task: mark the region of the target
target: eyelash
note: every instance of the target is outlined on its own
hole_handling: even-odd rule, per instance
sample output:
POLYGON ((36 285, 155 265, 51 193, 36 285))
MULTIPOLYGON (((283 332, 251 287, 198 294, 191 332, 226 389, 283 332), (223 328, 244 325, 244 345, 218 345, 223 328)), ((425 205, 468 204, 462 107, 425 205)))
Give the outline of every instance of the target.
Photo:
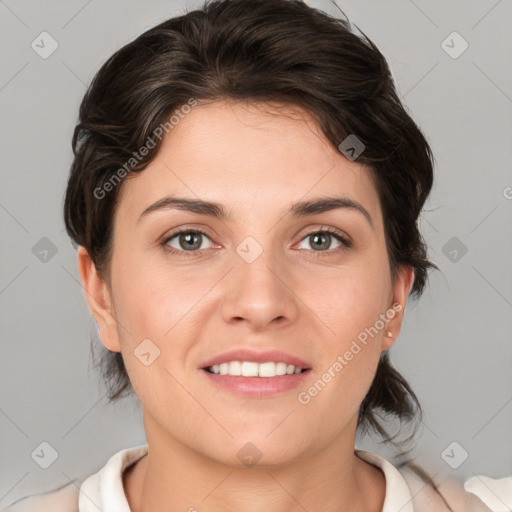
MULTIPOLYGON (((333 252, 337 253, 340 251, 344 251, 352 247, 352 242, 340 234, 336 229, 326 227, 326 228, 310 232, 301 239, 300 242, 313 235, 327 233, 331 235, 342 244, 341 247, 335 249, 320 251, 308 250, 314 254, 314 257, 322 257, 332 255, 333 252)), ((193 233, 203 235, 211 240, 211 237, 205 232, 199 229, 182 229, 165 238, 161 243, 162 248, 168 253, 182 257, 191 257, 199 255, 202 255, 205 250, 188 251, 182 250, 178 250, 167 245, 171 240, 182 234, 189 234, 193 233)))

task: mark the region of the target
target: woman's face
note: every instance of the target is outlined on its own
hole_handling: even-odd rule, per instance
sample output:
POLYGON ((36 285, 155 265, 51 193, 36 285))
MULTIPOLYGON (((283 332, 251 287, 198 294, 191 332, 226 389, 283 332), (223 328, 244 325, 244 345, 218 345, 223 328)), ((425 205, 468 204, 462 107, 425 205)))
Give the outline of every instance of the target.
MULTIPOLYGON (((123 183, 115 217, 110 289, 90 271, 87 275, 87 255, 81 247, 79 265, 104 346, 114 351, 121 351, 132 385, 143 406, 148 440, 170 438, 202 455, 222 463, 240 465, 247 454, 264 465, 289 462, 316 453, 335 442, 345 442, 353 449, 359 407, 371 384, 382 350, 389 348, 399 332, 403 311, 392 304, 404 305, 412 282, 412 269, 403 270, 392 283, 386 250, 383 221, 377 191, 367 168, 333 149, 306 113, 283 109, 287 116, 266 112, 258 105, 247 106, 221 101, 195 107, 166 135, 159 154, 141 174, 133 174, 123 183), (287 357, 301 359, 308 372, 275 377, 215 376, 203 368, 208 361, 240 348, 249 351, 244 356, 228 355, 223 360, 252 362, 253 356, 268 351, 280 351, 287 355, 271 355, 268 362, 282 363, 287 357), (199 212, 171 205, 143 213, 166 196, 221 205, 225 217, 214 216, 205 206, 199 212), (337 208, 297 208, 301 204, 328 198, 341 198, 337 208), (181 229, 192 233, 174 236, 181 229)), ((272 370, 272 365, 245 365, 245 372, 272 370)))

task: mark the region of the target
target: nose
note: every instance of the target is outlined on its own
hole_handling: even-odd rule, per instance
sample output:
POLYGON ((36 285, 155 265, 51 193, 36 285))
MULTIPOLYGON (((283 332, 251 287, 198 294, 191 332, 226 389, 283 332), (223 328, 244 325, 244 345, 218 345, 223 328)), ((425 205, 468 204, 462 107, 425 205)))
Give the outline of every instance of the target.
POLYGON ((236 256, 233 270, 226 276, 224 300, 222 306, 223 320, 230 324, 246 322, 253 331, 263 330, 273 324, 283 326, 294 322, 298 316, 299 310, 294 278, 289 271, 284 270, 277 260, 264 252, 253 261, 249 262, 240 257, 236 256))

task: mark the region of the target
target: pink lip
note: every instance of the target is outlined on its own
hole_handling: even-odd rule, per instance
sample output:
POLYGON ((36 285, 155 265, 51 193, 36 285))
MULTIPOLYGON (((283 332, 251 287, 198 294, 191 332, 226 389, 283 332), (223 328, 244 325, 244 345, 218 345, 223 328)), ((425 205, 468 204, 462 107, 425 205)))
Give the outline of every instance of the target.
POLYGON ((310 370, 297 374, 286 375, 273 377, 250 377, 223 375, 210 373, 204 369, 200 371, 214 384, 232 393, 246 397, 263 398, 272 397, 297 387, 309 376, 310 370))
MULTIPOLYGON (((249 349, 238 349, 236 350, 228 351, 213 358, 201 363, 200 368, 204 368, 231 361, 243 361, 260 363, 271 362, 283 362, 289 365, 293 365, 302 369, 310 369, 311 367, 307 362, 297 357, 278 350, 270 350, 259 352, 249 349)), ((281 377, 270 378, 274 380, 281 377)), ((250 378, 243 378, 246 380, 250 380, 250 378)))

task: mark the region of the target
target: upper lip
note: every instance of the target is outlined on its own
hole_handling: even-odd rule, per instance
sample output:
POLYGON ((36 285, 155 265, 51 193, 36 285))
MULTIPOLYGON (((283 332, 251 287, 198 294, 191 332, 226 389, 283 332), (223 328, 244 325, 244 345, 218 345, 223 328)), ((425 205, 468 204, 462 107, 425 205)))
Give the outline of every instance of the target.
POLYGON ((262 363, 269 362, 283 362, 289 365, 293 365, 297 368, 306 369, 310 369, 310 365, 306 362, 298 357, 278 350, 255 351, 251 349, 236 349, 218 355, 202 363, 200 368, 205 368, 232 361, 242 361, 262 363))

